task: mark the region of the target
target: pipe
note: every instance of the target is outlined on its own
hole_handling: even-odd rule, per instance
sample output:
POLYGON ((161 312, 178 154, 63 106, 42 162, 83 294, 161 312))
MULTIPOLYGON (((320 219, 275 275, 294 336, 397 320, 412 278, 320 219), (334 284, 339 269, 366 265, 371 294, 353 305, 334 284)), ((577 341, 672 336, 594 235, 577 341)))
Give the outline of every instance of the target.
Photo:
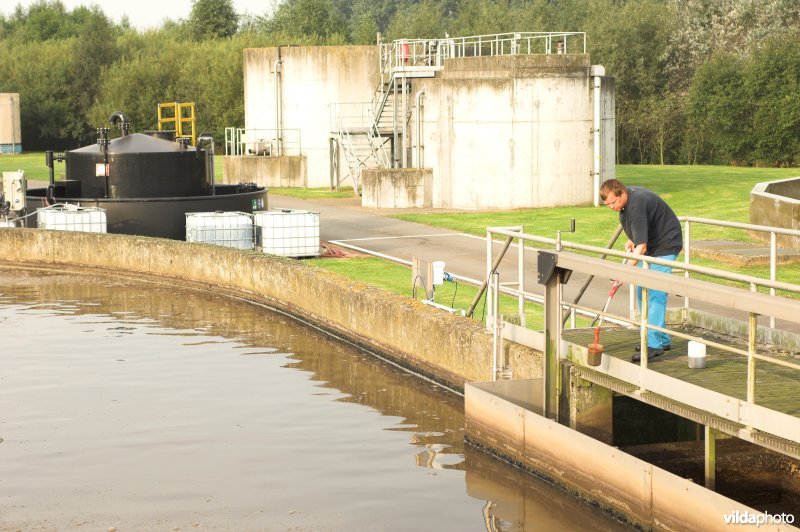
MULTIPOLYGON (((197 138, 198 144, 198 148, 201 143, 209 143, 211 146, 206 148, 205 153, 206 177, 208 182, 211 195, 215 195, 214 157, 214 141, 213 136, 207 133, 203 133, 197 138)), ((199 153, 199 148, 197 153, 199 153)))
POLYGON ((129 122, 121 111, 116 111, 110 115, 109 120, 112 125, 116 126, 117 122, 121 122, 120 127, 122 136, 128 136, 129 122))
POLYGON ((416 147, 417 155, 416 153, 417 168, 423 168, 423 164, 422 155, 423 151, 422 138, 422 98, 425 94, 425 90, 421 90, 416 93, 417 121, 417 143, 416 147))
POLYGON ((280 138, 281 138, 282 122, 281 110, 282 106, 282 88, 281 69, 282 65, 281 46, 277 46, 277 54, 278 58, 273 65, 275 77, 274 81, 275 101, 275 124, 276 146, 276 153, 270 155, 281 155, 282 153, 280 138))

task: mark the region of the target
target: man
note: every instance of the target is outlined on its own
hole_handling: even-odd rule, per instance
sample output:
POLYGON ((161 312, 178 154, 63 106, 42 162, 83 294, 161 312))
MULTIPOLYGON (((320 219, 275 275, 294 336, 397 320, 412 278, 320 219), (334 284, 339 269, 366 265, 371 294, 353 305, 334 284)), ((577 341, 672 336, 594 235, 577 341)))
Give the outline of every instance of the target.
MULTIPOLYGON (((615 179, 610 179, 601 184, 600 195, 606 206, 619 213, 619 220, 628 238, 625 248, 627 252, 674 261, 682 249, 683 240, 681 225, 677 217, 667 203, 657 195, 646 188, 634 186, 627 187, 615 179)), ((666 315, 667 293, 651 289, 648 292, 648 324, 666 328, 666 315)), ((671 348, 669 335, 664 332, 648 329, 647 334, 648 360, 661 355, 671 348)), ((672 268, 650 263, 649 270, 671 273, 672 268)), ((637 345, 636 351, 631 360, 635 362, 640 361, 641 346, 637 345)), ((642 288, 637 286, 637 301, 641 310, 642 288)), ((626 260, 627 264, 643 266, 637 260, 626 260)))

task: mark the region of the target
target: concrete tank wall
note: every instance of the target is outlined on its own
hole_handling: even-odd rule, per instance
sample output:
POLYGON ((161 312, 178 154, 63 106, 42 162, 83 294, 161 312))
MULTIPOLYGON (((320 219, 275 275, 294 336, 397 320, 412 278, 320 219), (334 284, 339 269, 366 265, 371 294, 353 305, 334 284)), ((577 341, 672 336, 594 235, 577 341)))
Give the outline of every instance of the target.
POLYGON ((592 111, 588 55, 523 55, 450 59, 436 78, 418 80, 418 90, 424 90, 423 131, 426 166, 433 168, 433 207, 472 209, 539 207, 588 203, 592 198, 592 111))
MULTIPOLYGON (((750 195, 750 224, 761 225, 796 230, 800 230, 800 177, 779 180, 755 184, 750 195)), ((776 235, 776 242, 778 246, 796 249, 800 248, 800 237, 788 235, 776 235)), ((770 242, 770 234, 759 231, 747 231, 751 236, 758 240, 770 242)))
MULTIPOLYGON (((378 46, 327 46, 321 47, 305 46, 299 47, 280 47, 281 99, 282 128, 300 129, 301 152, 307 159, 307 187, 324 187, 330 185, 329 150, 329 139, 331 135, 330 104, 345 102, 369 102, 374 92, 378 67, 378 46)), ((245 129, 276 129, 276 100, 275 69, 278 58, 278 48, 244 49, 244 79, 245 129)))
POLYGON ((18 93, 0 93, 0 153, 20 153, 22 150, 20 111, 20 99, 18 93))
MULTIPOLYGON (((0 263, 24 264, 39 267, 70 268, 85 272, 100 272, 146 278, 154 277, 163 282, 206 287, 220 293, 225 293, 268 304, 337 334, 456 389, 462 389, 465 381, 490 380, 493 361, 492 336, 481 323, 439 310, 415 300, 392 293, 292 259, 212 245, 125 235, 13 228, 0 228, 0 263)), ((516 377, 535 377, 541 374, 541 352, 506 341, 504 356, 516 377)))
POLYGON ((307 186, 306 157, 300 156, 279 156, 271 157, 247 155, 243 156, 223 156, 223 176, 222 183, 227 184, 235 184, 245 182, 253 182, 260 186, 269 188, 274 187, 295 187, 302 188, 307 186))

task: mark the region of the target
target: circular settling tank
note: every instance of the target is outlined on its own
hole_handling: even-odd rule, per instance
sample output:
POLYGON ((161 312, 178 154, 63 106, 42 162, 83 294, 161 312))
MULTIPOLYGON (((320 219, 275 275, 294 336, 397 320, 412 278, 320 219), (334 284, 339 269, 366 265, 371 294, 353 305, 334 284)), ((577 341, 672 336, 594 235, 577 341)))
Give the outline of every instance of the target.
MULTIPOLYGON (((267 208, 267 189, 251 183, 234 185, 215 185, 213 175, 213 153, 183 143, 136 133, 109 140, 101 138, 96 144, 66 152, 55 159, 65 162, 66 178, 55 182, 52 157, 47 157, 51 171, 51 183, 49 187, 29 189, 27 193, 28 205, 31 211, 57 203, 76 203, 84 207, 98 207, 106 210, 107 232, 179 239, 185 239, 186 212, 236 211, 249 213, 267 208)), ((32 216, 28 225, 36 227, 36 216, 32 216)))

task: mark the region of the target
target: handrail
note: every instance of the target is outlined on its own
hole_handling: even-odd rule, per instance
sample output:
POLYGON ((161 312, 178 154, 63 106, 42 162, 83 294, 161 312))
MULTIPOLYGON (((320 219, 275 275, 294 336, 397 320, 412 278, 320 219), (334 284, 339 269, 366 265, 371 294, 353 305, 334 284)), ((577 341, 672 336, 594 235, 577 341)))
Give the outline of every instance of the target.
MULTIPOLYGON (((682 216, 678 219, 685 224, 684 234, 684 263, 688 265, 691 259, 691 228, 693 223, 698 223, 723 227, 736 228, 751 231, 770 233, 770 280, 774 282, 777 278, 777 235, 792 236, 800 236, 800 231, 792 229, 759 225, 746 223, 717 220, 688 216, 682 216)), ((688 296, 684 296, 684 307, 688 308, 690 303, 688 296)), ((774 329, 775 325, 775 321, 774 317, 770 316, 770 327, 774 329)), ((775 287, 770 287, 770 295, 775 295, 775 287)), ((689 269, 684 274, 685 277, 689 278, 689 269)))
MULTIPOLYGON (((555 247, 547 252, 553 254, 556 266, 572 271, 589 274, 600 271, 611 278, 642 287, 644 301, 650 289, 673 293, 690 294, 699 301, 716 305, 724 305, 748 314, 748 342, 746 350, 726 345, 681 331, 677 331, 648 324, 645 309, 639 319, 628 318, 574 303, 563 302, 560 290, 550 293, 555 295, 557 308, 569 307, 584 312, 611 318, 639 328, 643 347, 648 329, 660 331, 717 348, 728 354, 747 357, 746 403, 756 406, 756 361, 800 371, 800 364, 771 357, 756 351, 757 315, 773 315, 794 324, 800 324, 800 302, 787 298, 685 277, 674 276, 652 271, 647 266, 652 263, 681 268, 682 263, 563 241, 524 233, 521 227, 506 228, 488 227, 487 232, 487 251, 491 249, 494 236, 517 239, 521 254, 527 241, 555 247), (639 260, 645 263, 645 268, 632 268, 616 261, 610 261, 568 251, 568 249, 639 260)), ((691 270, 718 277, 773 286, 800 294, 800 285, 782 283, 690 265, 691 270)), ((556 319, 557 324, 546 325, 546 333, 552 337, 562 326, 561 313, 555 314, 545 308, 545 315, 556 319)), ((783 430, 777 416, 763 422, 773 434, 780 435, 797 428, 783 430)), ((640 363, 642 369, 647 370, 647 357, 643 354, 640 363)), ((521 298, 527 295, 520 283, 517 295, 521 298)), ((487 298, 495 297, 490 284, 487 298)), ((491 266, 499 265, 500 259, 496 258, 491 266)), ((487 317, 487 328, 494 321, 487 317)), ((490 256, 487 252, 487 268, 490 256)), ((750 419, 746 413, 743 419, 750 419)))
POLYGON ((723 227, 737 228, 755 231, 766 232, 773 232, 777 234, 793 236, 800 236, 800 230, 769 226, 730 221, 719 220, 690 216, 678 216, 679 221, 686 222, 704 223, 710 225, 715 225, 723 227))
MULTIPOLYGON (((627 252, 570 242, 561 240, 562 248, 608 255, 620 258, 638 260, 648 264, 656 264, 676 268, 687 269, 694 272, 731 281, 744 283, 787 291, 800 293, 800 285, 769 280, 757 277, 718 270, 702 266, 693 265, 675 261, 670 261, 654 257, 633 254, 627 252)), ((492 234, 509 237, 509 235, 524 241, 555 245, 557 244, 557 239, 526 234, 516 234, 503 228, 490 228, 486 230, 492 234)))
POLYGON ((301 135, 301 130, 296 128, 230 128, 225 129, 225 149, 226 155, 282 156, 283 155, 298 156, 302 154, 301 135))
POLYGON ((447 34, 444 38, 426 39, 397 39, 389 43, 381 43, 381 54, 382 74, 387 69, 425 66, 432 67, 442 67, 444 59, 467 57, 543 54, 586 54, 586 32, 561 32, 516 32, 459 37, 451 37, 447 34))

